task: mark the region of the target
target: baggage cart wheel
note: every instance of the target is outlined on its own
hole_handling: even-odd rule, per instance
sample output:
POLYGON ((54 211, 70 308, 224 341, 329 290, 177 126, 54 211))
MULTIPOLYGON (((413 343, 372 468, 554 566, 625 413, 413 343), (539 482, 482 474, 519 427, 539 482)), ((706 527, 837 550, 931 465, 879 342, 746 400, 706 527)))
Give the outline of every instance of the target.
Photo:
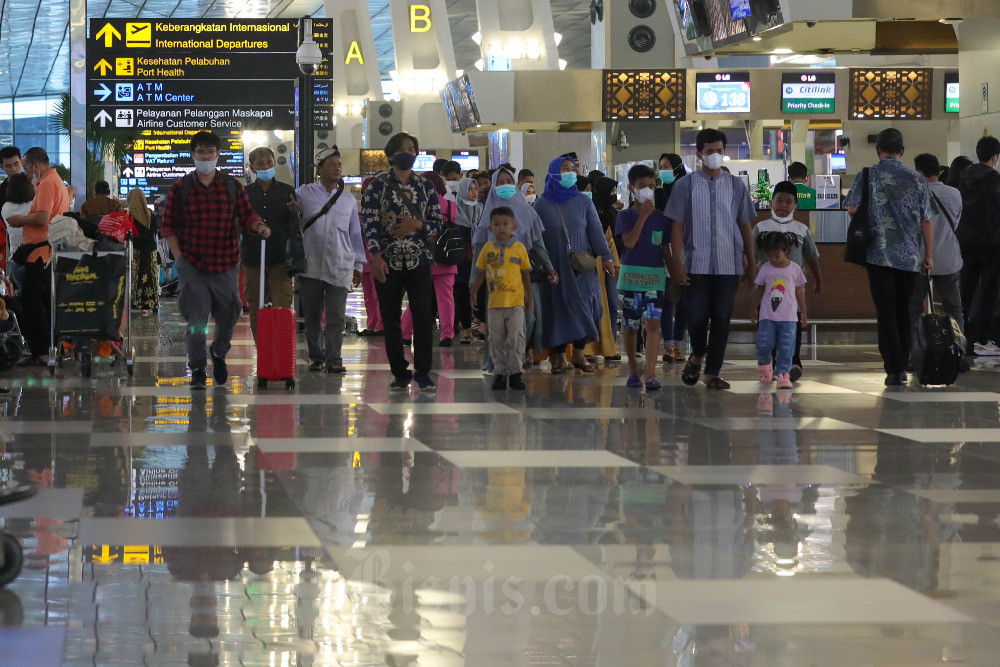
POLYGON ((130 361, 127 362, 126 367, 127 373, 130 377, 134 375, 134 362, 130 360, 130 361))
POLYGON ((284 380, 285 384, 285 387, 287 390, 291 390, 295 388, 295 380, 292 378, 288 378, 284 380))
POLYGON ((56 367, 54 363, 50 362, 48 366, 49 375, 54 377, 56 371, 56 367))
POLYGON ((92 354, 88 351, 81 351, 80 356, 80 372, 83 377, 90 378, 92 374, 92 354))
POLYGON ((15 537, 0 532, 0 548, 2 548, 2 565, 0 565, 0 586, 4 586, 12 581, 17 577, 21 570, 23 562, 23 551, 20 543, 15 537))
POLYGON ((267 379, 265 378, 258 378, 257 385, 258 389, 267 389, 268 383, 267 379))

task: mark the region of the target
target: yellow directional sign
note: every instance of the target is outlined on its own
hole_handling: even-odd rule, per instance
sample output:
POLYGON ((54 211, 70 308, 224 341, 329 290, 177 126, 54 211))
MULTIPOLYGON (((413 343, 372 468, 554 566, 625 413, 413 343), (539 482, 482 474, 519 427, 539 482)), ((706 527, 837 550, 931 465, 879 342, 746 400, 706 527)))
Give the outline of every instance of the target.
POLYGON ((104 38, 104 46, 108 48, 112 47, 114 38, 121 39, 121 33, 116 30, 109 22, 96 34, 97 39, 104 38))
POLYGON ((136 23, 130 22, 126 24, 126 47, 130 48, 134 47, 141 48, 147 48, 152 46, 152 23, 136 23))
POLYGON ((100 71, 101 76, 106 76, 108 71, 114 68, 104 59, 102 59, 92 68, 96 71, 100 71))

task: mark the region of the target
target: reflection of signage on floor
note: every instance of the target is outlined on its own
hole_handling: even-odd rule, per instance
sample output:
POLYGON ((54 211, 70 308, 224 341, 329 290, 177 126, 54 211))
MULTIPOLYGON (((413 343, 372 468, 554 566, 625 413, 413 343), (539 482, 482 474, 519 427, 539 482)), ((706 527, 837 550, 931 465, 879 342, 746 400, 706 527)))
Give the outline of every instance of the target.
POLYGON ((101 565, 120 564, 162 564, 164 560, 161 546, 141 545, 87 545, 82 548, 83 561, 101 565))

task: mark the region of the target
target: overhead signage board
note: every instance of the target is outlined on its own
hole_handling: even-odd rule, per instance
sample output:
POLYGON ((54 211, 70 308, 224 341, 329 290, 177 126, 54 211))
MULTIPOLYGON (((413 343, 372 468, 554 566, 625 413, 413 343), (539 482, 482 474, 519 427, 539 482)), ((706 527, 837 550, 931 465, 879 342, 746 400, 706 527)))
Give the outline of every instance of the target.
POLYGON ((696 74, 697 113, 749 113, 751 108, 750 81, 749 72, 705 72, 696 74))
POLYGON ((831 72, 823 73, 801 72, 803 73, 782 73, 782 112, 790 114, 806 114, 835 113, 836 93, 835 74, 831 72))
POLYGON ((960 93, 959 72, 945 72, 945 87, 946 91, 945 98, 945 111, 948 113, 960 113, 960 93))

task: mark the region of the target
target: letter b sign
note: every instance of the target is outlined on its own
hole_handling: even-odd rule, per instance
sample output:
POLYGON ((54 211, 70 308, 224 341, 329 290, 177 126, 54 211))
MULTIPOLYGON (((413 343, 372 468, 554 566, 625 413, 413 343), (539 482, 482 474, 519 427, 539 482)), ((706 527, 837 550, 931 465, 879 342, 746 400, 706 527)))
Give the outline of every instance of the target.
POLYGON ((410 6, 410 31, 413 33, 424 33, 429 31, 432 25, 431 18, 431 11, 429 6, 425 5, 416 4, 410 6))

